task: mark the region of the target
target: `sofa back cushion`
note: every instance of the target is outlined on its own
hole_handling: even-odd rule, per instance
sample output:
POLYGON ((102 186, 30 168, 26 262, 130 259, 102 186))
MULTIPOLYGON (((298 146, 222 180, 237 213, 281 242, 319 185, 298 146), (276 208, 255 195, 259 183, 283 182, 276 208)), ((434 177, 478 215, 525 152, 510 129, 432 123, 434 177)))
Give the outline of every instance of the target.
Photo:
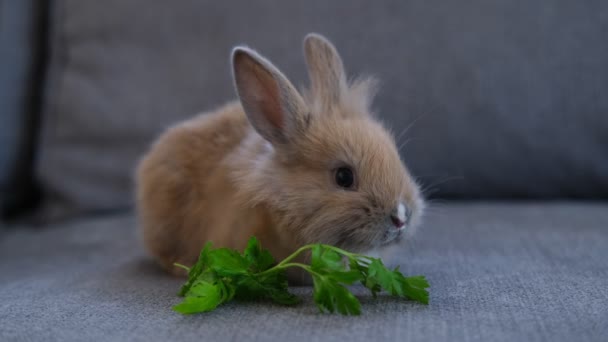
POLYGON ((349 74, 375 73, 383 83, 374 107, 397 135, 407 129, 400 139, 402 157, 433 196, 457 198, 566 197, 602 198, 608 196, 608 87, 607 2, 480 0, 464 2, 438 2, 425 0, 372 2, 362 0, 281 2, 277 1, 207 1, 153 2, 141 0, 56 0, 52 23, 54 34, 39 174, 52 203, 78 210, 112 209, 131 206, 134 166, 153 140, 165 127, 234 98, 229 65, 229 52, 235 44, 246 43, 274 61, 297 85, 306 82, 300 41, 307 32, 316 31, 329 37, 341 53, 349 74))

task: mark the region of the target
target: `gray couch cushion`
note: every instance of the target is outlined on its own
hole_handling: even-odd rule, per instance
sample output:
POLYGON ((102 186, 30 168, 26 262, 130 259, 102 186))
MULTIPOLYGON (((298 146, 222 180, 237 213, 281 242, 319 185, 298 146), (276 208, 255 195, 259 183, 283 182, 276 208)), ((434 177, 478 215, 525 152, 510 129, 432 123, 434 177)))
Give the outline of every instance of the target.
POLYGON ((30 340, 59 341, 85 340, 106 341, 269 341, 377 341, 604 341, 608 333, 608 287, 605 282, 608 277, 608 204, 553 203, 497 204, 449 204, 433 210, 414 241, 393 251, 406 274, 425 274, 431 282, 431 302, 429 306, 382 297, 375 301, 368 295, 361 295, 363 314, 359 318, 321 315, 310 301, 310 288, 298 288, 296 292, 307 300, 301 305, 287 308, 265 303, 232 303, 206 314, 184 317, 170 310, 180 300, 175 294, 182 281, 164 274, 143 256, 135 235, 136 221, 129 215, 74 221, 68 224, 6 231, 0 239, 0 341, 30 340))
POLYGON ((303 2, 183 1, 173 4, 144 1, 57 0, 55 4, 52 74, 39 173, 48 191, 72 205, 87 209, 103 209, 130 205, 132 167, 150 143, 166 126, 234 98, 228 62, 229 51, 234 44, 246 43, 264 53, 300 85, 306 80, 300 46, 303 35, 311 30, 324 33, 336 43, 350 72, 377 73, 384 85, 375 105, 380 114, 397 133, 412 125, 401 141, 410 140, 400 151, 416 175, 439 196, 474 197, 553 197, 557 196, 608 197, 608 76, 606 39, 608 6, 606 2, 479 0, 466 2, 390 1, 372 5, 367 1, 334 1, 314 0, 303 2))

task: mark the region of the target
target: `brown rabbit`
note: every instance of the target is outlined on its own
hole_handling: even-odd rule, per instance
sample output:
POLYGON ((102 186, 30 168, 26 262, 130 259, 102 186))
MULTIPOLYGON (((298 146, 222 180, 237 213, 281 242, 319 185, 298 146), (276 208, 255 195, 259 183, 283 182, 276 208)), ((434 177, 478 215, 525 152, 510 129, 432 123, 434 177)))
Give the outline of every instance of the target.
POLYGON ((164 268, 174 273, 180 273, 173 263, 194 264, 204 243, 211 240, 215 246, 243 249, 251 235, 256 235, 277 259, 283 258, 302 245, 317 242, 335 245, 353 251, 367 251, 392 243, 403 232, 414 227, 423 207, 419 188, 402 163, 392 136, 372 115, 369 107, 375 83, 370 78, 348 83, 340 57, 331 43, 318 34, 309 34, 304 41, 304 49, 311 85, 304 95, 300 94, 277 68, 250 48, 238 47, 232 51, 233 78, 240 102, 231 103, 213 112, 203 114, 170 129, 161 136, 141 162, 137 172, 139 213, 145 246, 164 268))

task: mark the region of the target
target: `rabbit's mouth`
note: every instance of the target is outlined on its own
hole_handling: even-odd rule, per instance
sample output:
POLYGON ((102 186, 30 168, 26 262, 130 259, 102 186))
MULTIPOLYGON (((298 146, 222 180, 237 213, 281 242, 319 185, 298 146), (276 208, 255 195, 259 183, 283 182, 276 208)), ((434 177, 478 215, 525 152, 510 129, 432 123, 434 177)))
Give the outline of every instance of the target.
POLYGON ((373 222, 365 223, 356 229, 346 230, 340 230, 336 236, 333 236, 331 242, 325 242, 341 248, 354 252, 362 252, 371 249, 387 246, 399 242, 406 232, 409 223, 399 227, 397 227, 392 223, 383 222, 373 222))
POLYGON ((406 226, 403 226, 403 227, 396 229, 394 227, 390 227, 386 228, 384 233, 382 237, 380 245, 382 246, 386 246, 400 241, 406 229, 406 226))

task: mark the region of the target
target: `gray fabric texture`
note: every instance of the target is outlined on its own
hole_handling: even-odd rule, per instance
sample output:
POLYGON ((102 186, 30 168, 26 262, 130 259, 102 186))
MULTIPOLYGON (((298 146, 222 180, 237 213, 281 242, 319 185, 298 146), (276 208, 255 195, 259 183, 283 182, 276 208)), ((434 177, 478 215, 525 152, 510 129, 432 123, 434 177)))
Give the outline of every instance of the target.
POLYGON ((27 194, 21 193, 29 190, 26 186, 15 186, 14 182, 28 183, 22 176, 32 176, 29 149, 34 135, 31 115, 33 95, 33 85, 36 59, 36 55, 40 50, 37 45, 38 41, 41 4, 34 0, 28 0, 16 1, 0 1, 0 209, 5 206, 21 200, 27 194))
POLYGON ((53 32, 51 71, 39 174, 48 192, 74 209, 110 209, 130 205, 133 166, 155 137, 169 125, 234 98, 229 67, 229 51, 236 44, 247 43, 274 61, 297 85, 307 82, 300 43, 305 33, 315 31, 327 35, 340 49, 350 74, 374 73, 384 82, 375 106, 380 115, 397 134, 410 127, 399 139, 402 155, 416 176, 439 197, 608 197, 608 71, 607 62, 608 6, 605 1, 568 1, 478 0, 465 2, 403 1, 332 1, 314 0, 303 2, 247 1, 181 1, 177 3, 131 1, 56 0, 52 23, 53 32))
POLYGON ((26 227, 0 232, 0 340, 8 342, 28 340, 51 341, 254 341, 605 341, 608 334, 608 203, 574 203, 470 204, 448 204, 432 209, 415 239, 391 252, 406 274, 425 274, 431 282, 431 302, 429 306, 384 297, 374 300, 360 291, 363 313, 361 317, 345 317, 320 314, 310 300, 310 287, 298 288, 294 291, 306 300, 303 304, 289 308, 263 303, 230 303, 210 313, 185 317, 171 311, 171 306, 178 302, 177 291, 182 281, 164 274, 142 254, 135 232, 136 220, 129 214, 95 218, 42 227, 26 227))

